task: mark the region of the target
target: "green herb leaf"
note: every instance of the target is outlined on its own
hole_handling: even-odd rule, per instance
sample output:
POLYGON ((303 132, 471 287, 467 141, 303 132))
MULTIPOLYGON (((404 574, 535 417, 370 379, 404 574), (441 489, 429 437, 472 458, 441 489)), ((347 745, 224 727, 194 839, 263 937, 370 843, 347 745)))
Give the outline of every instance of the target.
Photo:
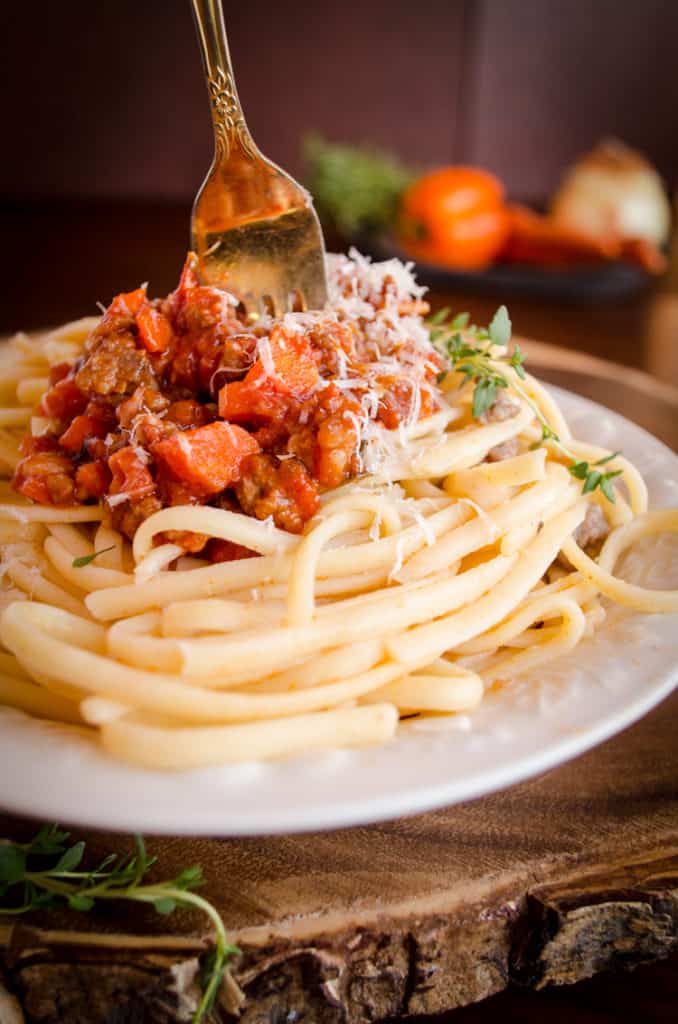
POLYGON ((526 357, 516 342, 510 359, 510 364, 521 379, 526 379, 526 373, 523 365, 526 357))
POLYGON ((65 851, 53 869, 53 874, 65 873, 74 871, 81 862, 85 848, 85 843, 80 841, 65 851))
POLYGON ((586 480, 590 471, 589 463, 585 461, 581 461, 570 465, 569 470, 570 474, 576 478, 582 480, 586 480))
POLYGON ((434 327, 445 322, 448 318, 451 312, 450 307, 444 307, 428 318, 428 323, 434 327))
POLYGON ((68 905, 71 909, 82 912, 89 912, 95 904, 95 900, 82 893, 76 893, 68 897, 68 905))
POLYGON ((98 556, 114 549, 116 545, 110 545, 91 554, 75 558, 72 562, 72 568, 82 568, 87 566, 93 562, 98 556))
POLYGON ((450 325, 451 329, 456 331, 465 329, 468 325, 470 320, 470 314, 467 312, 461 312, 454 317, 450 325))
POLYGON ((0 845, 0 882, 4 883, 8 886, 12 885, 19 881, 23 878, 26 868, 26 855, 23 849, 19 845, 3 841, 0 845))
POLYGON ((506 306, 502 305, 495 314, 488 328, 488 335, 494 345, 500 346, 504 347, 508 345, 511 337, 511 323, 506 306))
POLYGON ((602 480, 603 474, 598 471, 594 470, 587 474, 582 491, 583 494, 587 494, 596 489, 602 480))
POLYGON ((175 900, 170 898, 164 897, 166 898, 161 898, 154 901, 153 905, 156 912, 162 915, 166 915, 170 914, 175 910, 177 905, 175 900))
POLYGON ((59 830, 55 824, 44 825, 30 843, 26 847, 28 853, 39 855, 56 855, 63 851, 70 836, 70 833, 59 830))
POLYGON ((614 504, 616 500, 612 484, 612 480, 616 477, 620 475, 622 471, 619 470, 606 473, 601 477, 600 486, 601 491, 610 502, 614 504))
POLYGON ((181 872, 174 881, 175 888, 186 889, 193 889, 202 885, 204 881, 201 865, 192 865, 181 872))
POLYGON ((474 417, 478 418, 492 406, 496 398, 497 386, 496 381, 486 378, 480 380, 475 388, 473 396, 472 412, 474 417))
POLYGON ((609 455, 596 461, 593 465, 600 466, 605 465, 621 455, 621 451, 615 451, 609 455))

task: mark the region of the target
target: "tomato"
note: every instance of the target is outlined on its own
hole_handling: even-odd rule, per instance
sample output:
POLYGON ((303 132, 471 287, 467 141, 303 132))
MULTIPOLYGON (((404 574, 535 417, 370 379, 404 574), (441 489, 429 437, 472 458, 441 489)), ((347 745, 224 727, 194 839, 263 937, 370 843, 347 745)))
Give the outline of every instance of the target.
POLYGON ((493 262, 504 244, 508 230, 508 219, 504 204, 504 191, 501 182, 489 172, 471 167, 457 166, 437 169, 416 180, 406 191, 402 200, 399 239, 406 251, 416 258, 449 267, 468 270, 483 269, 493 262))

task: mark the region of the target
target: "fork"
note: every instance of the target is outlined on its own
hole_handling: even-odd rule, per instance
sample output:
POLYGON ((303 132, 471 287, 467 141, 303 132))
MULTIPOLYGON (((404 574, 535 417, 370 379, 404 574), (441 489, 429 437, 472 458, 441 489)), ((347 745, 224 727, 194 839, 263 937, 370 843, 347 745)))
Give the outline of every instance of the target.
POLYGON ((309 194, 297 182, 261 154, 249 133, 236 89, 225 30, 221 0, 192 0, 211 106, 215 143, 213 163, 193 205, 191 225, 192 246, 199 259, 199 279, 205 284, 234 293, 251 322, 263 315, 280 316, 290 310, 321 309, 327 301, 324 243, 320 225, 309 194))

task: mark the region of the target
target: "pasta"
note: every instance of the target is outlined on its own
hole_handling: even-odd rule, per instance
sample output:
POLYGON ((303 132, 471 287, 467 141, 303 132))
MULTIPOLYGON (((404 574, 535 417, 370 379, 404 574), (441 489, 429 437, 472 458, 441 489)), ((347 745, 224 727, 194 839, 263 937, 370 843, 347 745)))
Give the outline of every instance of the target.
MULTIPOLYGON (((356 255, 333 264, 330 327, 315 314, 288 314, 288 338, 307 336, 345 324, 375 348, 374 371, 346 373, 342 355, 327 379, 349 404, 340 407, 350 442, 340 478, 329 484, 319 469, 317 499, 308 497, 292 441, 272 455, 281 480, 295 477, 295 520, 279 502, 271 516, 247 509, 245 488, 227 503, 207 489, 144 511, 127 486, 95 494, 78 489, 91 439, 105 438, 89 411, 58 428, 51 396, 68 367, 81 367, 103 320, 83 319, 40 337, 16 336, 0 354, 3 390, 0 411, 0 470, 22 491, 0 487, 1 614, 0 704, 86 730, 112 755, 142 767, 173 770, 388 741, 402 718, 470 712, 490 688, 574 648, 605 619, 601 596, 642 612, 678 612, 678 592, 642 589, 613 575, 622 552, 642 536, 678 529, 678 510, 649 511, 643 477, 623 456, 574 440, 554 400, 491 335, 485 342, 486 369, 503 380, 481 415, 475 407, 480 375, 452 362, 441 378, 422 314, 427 310, 407 268, 397 263, 371 264, 356 255), (52 440, 30 451, 54 453, 70 500, 54 500, 53 478, 26 475, 26 436, 52 440), (405 373, 410 412, 390 422, 382 379, 405 373), (81 419, 89 420, 71 463, 58 447, 81 419), (378 346, 388 337, 417 339, 416 350, 396 345, 388 356, 378 346), (228 560, 212 560, 218 545, 227 545, 228 560)), ((135 434, 139 420, 121 428, 142 468, 166 456, 175 475, 201 428, 241 446, 241 464, 264 445, 263 432, 238 427, 237 392, 229 374, 206 423, 176 426, 145 446, 135 434)), ((250 357, 259 376, 275 374, 277 324, 260 325, 250 357)), ((303 341, 294 341, 298 375, 303 341)))

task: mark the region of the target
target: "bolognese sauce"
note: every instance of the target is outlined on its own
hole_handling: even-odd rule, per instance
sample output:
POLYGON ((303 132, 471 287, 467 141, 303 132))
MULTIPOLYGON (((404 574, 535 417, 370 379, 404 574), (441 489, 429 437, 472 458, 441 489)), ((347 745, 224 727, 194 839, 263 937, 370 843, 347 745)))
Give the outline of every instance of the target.
MULTIPOLYGON (((194 256, 189 254, 177 289, 164 299, 148 299, 145 286, 116 296, 89 337, 78 361, 54 366, 36 413, 48 424, 40 436, 25 438, 12 486, 25 497, 42 504, 69 505, 103 501, 113 525, 131 539, 142 520, 167 505, 210 504, 272 521, 279 527, 297 534, 318 510, 320 494, 363 472, 361 449, 368 424, 377 423, 390 431, 437 411, 435 381, 441 363, 420 326, 427 305, 386 273, 375 279, 369 263, 336 256, 331 273, 332 298, 326 310, 247 322, 233 295, 199 284, 194 256)), ((193 534, 167 538, 216 561, 240 557, 247 551, 193 534)))

